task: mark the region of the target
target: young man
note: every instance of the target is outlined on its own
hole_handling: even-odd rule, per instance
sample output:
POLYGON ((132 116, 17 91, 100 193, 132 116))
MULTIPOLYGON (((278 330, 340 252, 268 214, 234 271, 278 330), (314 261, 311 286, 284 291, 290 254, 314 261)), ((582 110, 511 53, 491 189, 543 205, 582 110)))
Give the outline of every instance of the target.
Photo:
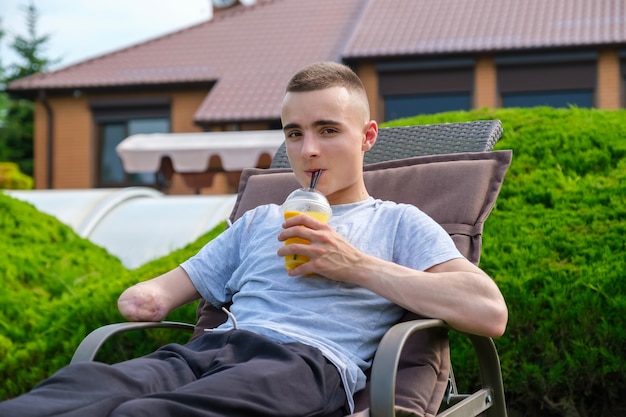
POLYGON ((182 346, 171 344, 146 357, 114 365, 90 363, 67 366, 27 394, 0 405, 0 416, 314 416, 342 416, 352 409, 352 394, 364 387, 366 371, 382 335, 408 309, 424 316, 440 318, 461 331, 495 337, 503 333, 507 319, 507 307, 495 283, 482 271, 461 256, 448 235, 435 222, 413 206, 371 199, 363 182, 363 155, 375 144, 379 127, 371 118, 363 84, 347 66, 325 62, 305 67, 290 80, 284 99, 281 114, 288 158, 299 182, 306 187, 313 172, 323 170, 317 188, 326 195, 334 210, 328 225, 302 214, 284 222, 279 205, 267 205, 251 210, 197 254, 172 271, 127 289, 119 298, 119 311, 130 320, 162 320, 172 309, 201 297, 218 307, 232 301, 231 311, 238 320, 238 330, 230 322, 182 346), (310 262, 287 272, 281 257, 298 253, 310 257, 310 262), (284 246, 285 239, 299 237, 311 241, 309 245, 295 244, 284 246))

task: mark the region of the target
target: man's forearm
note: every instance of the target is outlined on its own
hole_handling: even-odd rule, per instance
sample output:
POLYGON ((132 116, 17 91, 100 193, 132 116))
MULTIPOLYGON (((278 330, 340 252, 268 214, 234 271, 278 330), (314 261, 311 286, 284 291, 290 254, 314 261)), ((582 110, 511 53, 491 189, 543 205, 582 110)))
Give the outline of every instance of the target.
POLYGON ((118 299, 118 309, 125 318, 132 321, 159 321, 164 319, 170 311, 182 305, 192 301, 200 297, 187 274, 182 268, 178 267, 169 272, 147 281, 139 283, 125 290, 118 299))
POLYGON ((482 271, 465 260, 452 260, 434 267, 427 272, 419 272, 394 264, 375 259, 374 265, 368 268, 366 262, 361 264, 364 268, 360 284, 383 296, 407 309, 428 317, 441 319, 457 330, 485 336, 498 337, 504 332, 508 315, 505 301, 493 280, 482 271))

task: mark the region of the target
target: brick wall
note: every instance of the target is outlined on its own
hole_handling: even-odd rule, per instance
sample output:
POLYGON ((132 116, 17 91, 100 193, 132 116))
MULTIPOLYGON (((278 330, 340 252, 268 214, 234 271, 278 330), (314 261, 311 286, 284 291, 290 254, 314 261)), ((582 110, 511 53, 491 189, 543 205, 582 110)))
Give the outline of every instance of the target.
MULTIPOLYGON (((90 188, 92 175, 91 146, 92 127, 90 121, 90 113, 85 99, 70 97, 55 97, 48 98, 47 102, 53 116, 52 134, 53 157, 52 188, 90 188)), ((48 113, 42 101, 36 102, 34 150, 35 154, 35 188, 48 188, 48 157, 49 135, 48 113)))
POLYGON ((208 93, 206 90, 198 90, 200 91, 184 92, 179 92, 171 94, 172 117, 171 124, 171 128, 172 132, 199 132, 203 130, 193 122, 195 113, 208 93))
MULTIPOLYGON (((89 106, 90 100, 121 100, 129 98, 170 97, 172 114, 171 127, 173 132, 196 132, 204 130, 194 123, 194 116, 208 91, 195 90, 171 92, 156 91, 151 93, 131 94, 108 94, 56 97, 48 98, 47 103, 54 117, 53 130, 54 159, 53 188, 92 188, 95 183, 95 172, 97 164, 97 134, 89 106)), ((619 109, 623 102, 624 82, 621 73, 619 52, 615 49, 608 48, 599 51, 597 66, 596 107, 603 109, 619 109)), ((474 72, 473 101, 472 108, 495 108, 500 106, 496 65, 492 56, 476 56, 474 72)), ((35 107, 34 151, 35 155, 35 187, 39 189, 48 188, 48 111, 44 103, 38 100, 35 107)), ((379 92, 379 80, 374 61, 362 61, 355 69, 363 81, 368 94, 372 117, 380 122, 384 121, 384 104, 379 92)), ((267 124, 263 122, 257 123, 239 123, 228 125, 212 126, 209 130, 258 129, 267 129, 267 124)), ((215 193, 233 190, 234 178, 220 178, 210 190, 202 190, 202 192, 215 193)), ((197 191, 184 185, 180 178, 175 178, 172 192, 183 194, 197 191)), ((261 165, 265 165, 266 161, 262 161, 261 165)))
POLYGON ((485 107, 490 108, 494 108, 498 107, 497 75, 495 62, 492 56, 484 56, 476 58, 473 101, 473 108, 481 108, 485 107))
POLYGON ((597 68, 598 79, 596 104, 599 109, 619 109, 621 104, 622 82, 622 78, 620 74, 620 61, 618 51, 610 49, 611 50, 601 50, 598 59, 598 70, 597 68))
MULTIPOLYGON (((89 104, 90 100, 137 98, 138 95, 129 94, 119 95, 97 95, 51 97, 46 100, 52 112, 54 121, 53 126, 53 188, 64 189, 92 188, 95 183, 97 160, 97 134, 89 104)), ((48 188, 48 114, 43 102, 38 100, 35 107, 35 124, 34 141, 35 163, 34 171, 35 187, 39 189, 48 188)), ((197 132, 203 130, 192 122, 194 115, 208 91, 170 92, 172 114, 171 127, 173 132, 197 132)), ((141 94, 141 98, 154 96, 163 97, 163 92, 141 94)), ((181 188, 179 192, 184 193, 194 191, 181 188)))

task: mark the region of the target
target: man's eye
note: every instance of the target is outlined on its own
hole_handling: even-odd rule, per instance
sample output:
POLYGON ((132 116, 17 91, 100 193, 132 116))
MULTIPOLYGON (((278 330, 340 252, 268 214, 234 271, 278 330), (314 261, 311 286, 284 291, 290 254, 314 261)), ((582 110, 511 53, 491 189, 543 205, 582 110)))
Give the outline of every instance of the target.
POLYGON ((321 133, 325 135, 331 135, 337 133, 337 130, 333 128, 324 128, 321 133))
POLYGON ((293 132, 287 132, 286 134, 286 138, 296 139, 300 137, 301 135, 301 133, 296 131, 291 131, 293 132))

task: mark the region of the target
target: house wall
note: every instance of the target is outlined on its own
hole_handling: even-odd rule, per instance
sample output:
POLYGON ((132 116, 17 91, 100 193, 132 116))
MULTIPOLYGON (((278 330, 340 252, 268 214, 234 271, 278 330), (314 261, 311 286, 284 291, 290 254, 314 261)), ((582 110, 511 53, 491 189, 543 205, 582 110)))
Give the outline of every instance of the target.
POLYGON ((477 109, 485 107, 489 109, 498 107, 497 75, 495 62, 492 56, 481 56, 476 59, 474 78, 473 107, 477 109))
POLYGON ((175 92, 170 94, 171 98, 172 117, 171 124, 172 132, 198 132, 202 131, 201 127, 194 123, 194 115, 209 91, 203 90, 198 91, 180 92, 175 92))
POLYGON ((50 104, 53 108, 55 118, 54 141, 55 150, 54 155, 54 188, 90 188, 92 184, 93 167, 92 146, 93 127, 91 122, 89 109, 85 100, 81 98, 76 99, 70 97, 50 100, 50 104))
POLYGON ((53 120, 52 129, 53 143, 53 159, 52 188, 91 188, 91 143, 92 129, 89 110, 85 98, 61 97, 47 98, 47 104, 40 100, 36 101, 34 146, 35 158, 35 188, 48 188, 49 183, 48 172, 49 127, 47 107, 51 110, 53 120))
MULTIPOLYGON (((89 103, 93 100, 119 100, 158 97, 169 97, 171 109, 171 132, 195 132, 205 130, 247 130, 272 128, 271 122, 247 122, 200 126, 194 122, 194 116, 208 91, 198 90, 163 91, 116 94, 90 94, 59 96, 51 96, 44 102, 40 100, 36 101, 34 142, 35 164, 35 188, 42 189, 49 188, 48 167, 48 108, 53 114, 54 157, 52 187, 60 189, 91 188, 95 186, 95 176, 97 153, 97 134, 89 103)), ((618 48, 607 48, 598 51, 597 63, 591 65, 595 74, 595 107, 603 109, 619 109, 624 103, 624 89, 620 56, 618 48)), ((498 85, 498 70, 494 56, 483 55, 475 57, 473 71, 472 108, 495 108, 500 106, 500 93, 498 85)), ((169 192, 173 194, 187 194, 199 192, 206 194, 217 194, 236 191, 238 176, 231 173, 220 173, 221 162, 211 160, 211 171, 218 171, 211 178, 210 186, 195 187, 179 175, 174 174, 169 192)), ((353 65, 365 85, 370 103, 371 117, 383 123, 385 114, 384 101, 379 89, 381 81, 375 61, 363 60, 353 65)), ((264 167, 269 164, 270 158, 264 158, 258 165, 264 167)))
MULTIPOLYGON (((598 57, 596 63, 590 62, 586 72, 584 66, 577 62, 572 64, 575 68, 568 73, 568 77, 558 77, 558 71, 553 74, 553 79, 559 80, 560 85, 556 88, 568 88, 570 82, 578 82, 582 79, 588 78, 593 85, 595 81, 595 88, 594 107, 601 109, 620 109, 626 101, 624 94, 626 88, 622 74, 625 70, 621 68, 621 61, 618 49, 605 48, 597 51, 598 57)), ((475 56, 475 61, 473 73, 472 108, 497 108, 502 106, 501 93, 498 80, 499 75, 495 57, 490 55, 475 56)), ((375 63, 360 63, 356 66, 358 75, 362 78, 367 90, 373 117, 380 121, 384 121, 384 101, 379 91, 381 77, 376 70, 375 63)), ((546 72, 548 67, 555 64, 545 64, 527 68, 522 66, 509 65, 507 69, 517 71, 516 85, 523 87, 527 81, 534 81, 537 77, 529 72, 546 72), (529 70, 527 78, 522 77, 529 70)), ((398 85, 398 91, 407 91, 411 83, 408 79, 398 85)), ((572 69, 571 65, 565 64, 564 68, 572 69)))
MULTIPOLYGON (((89 102, 93 100, 122 100, 132 98, 144 98, 169 96, 171 101, 171 132, 197 132, 203 130, 193 122, 194 115, 207 93, 206 91, 180 91, 167 93, 159 92, 136 94, 84 94, 77 97, 69 96, 48 98, 45 103, 39 99, 36 103, 35 114, 34 148, 35 156, 35 187, 39 189, 48 188, 48 116, 45 104, 50 107, 53 117, 53 158, 52 188, 63 189, 94 188, 97 151, 97 137, 96 126, 93 120, 89 102)), ((186 187, 176 185, 177 193, 194 192, 186 187)))
POLYGON ((599 52, 597 75, 598 73, 597 96, 596 100, 598 109, 619 109, 621 104, 622 80, 620 72, 620 61, 618 51, 614 49, 606 49, 599 52))
POLYGON ((370 106, 370 113, 372 118, 376 120, 381 120, 384 116, 383 100, 380 96, 378 85, 379 85, 378 76, 375 66, 375 63, 371 62, 365 62, 358 65, 354 70, 361 79, 367 92, 368 99, 370 106))
POLYGON ((47 137, 49 117, 41 101, 35 101, 34 114, 33 150, 34 163, 33 167, 34 187, 37 189, 43 189, 50 188, 48 182, 48 160, 47 137))
MULTIPOLYGON (((195 91, 193 92, 175 92, 171 94, 171 128, 172 132, 199 132, 203 130, 193 122, 195 113, 200 106, 208 91, 195 91)), ((178 195, 191 194, 197 192, 194 188, 189 186, 184 180, 183 177, 175 173, 172 177, 169 193, 178 195)), ((223 188, 222 182, 217 181, 216 184, 223 188)))

